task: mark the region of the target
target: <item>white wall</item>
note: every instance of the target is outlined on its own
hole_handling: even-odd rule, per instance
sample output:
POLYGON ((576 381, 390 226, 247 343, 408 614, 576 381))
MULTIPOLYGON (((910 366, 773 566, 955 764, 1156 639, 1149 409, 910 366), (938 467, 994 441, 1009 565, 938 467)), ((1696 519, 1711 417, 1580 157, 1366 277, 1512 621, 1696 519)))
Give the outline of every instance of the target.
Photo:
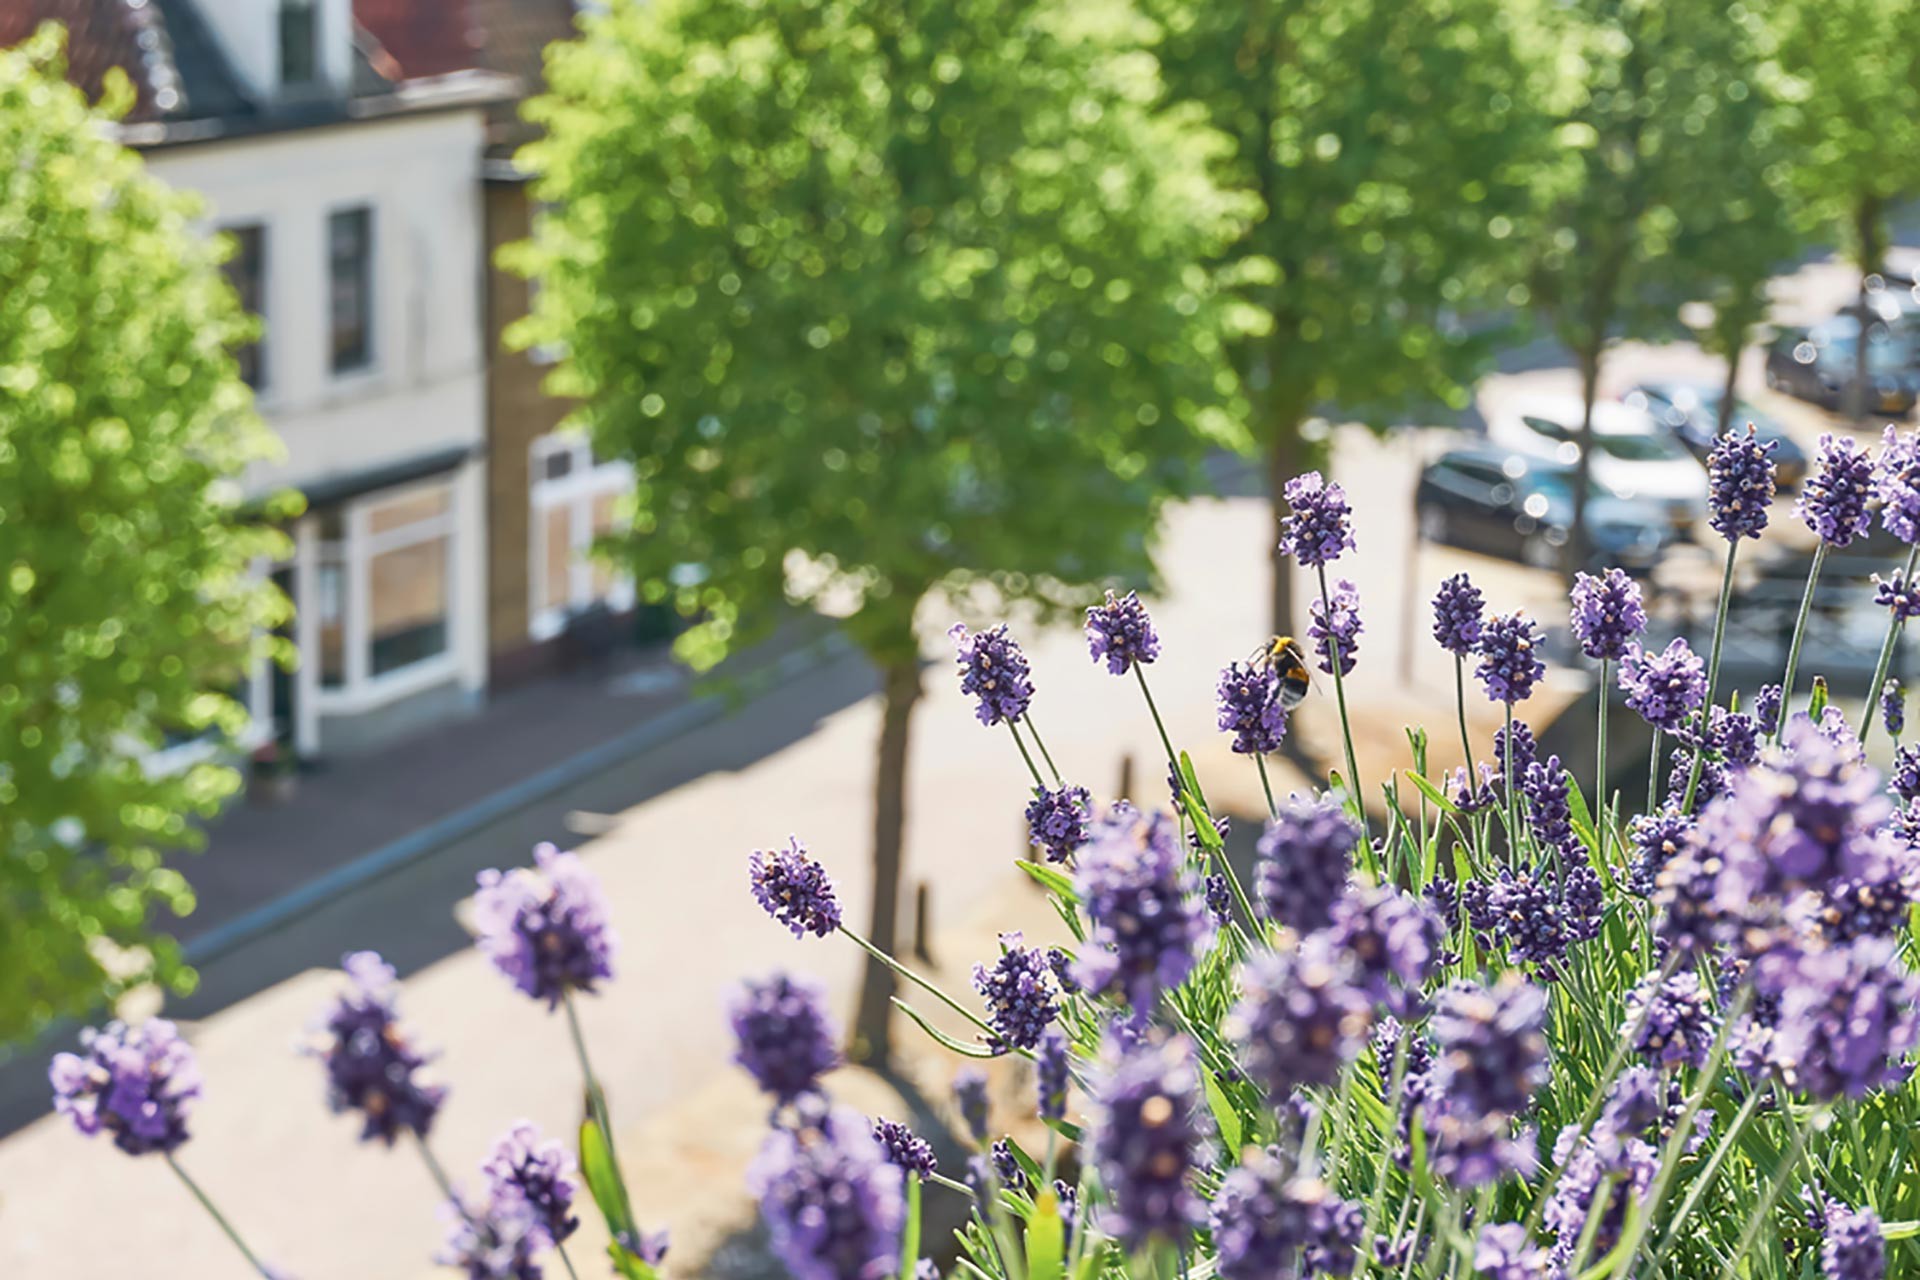
POLYGON ((455 444, 478 444, 484 439, 483 226, 479 164, 484 139, 481 113, 474 110, 290 132, 149 152, 150 167, 164 181, 202 194, 210 227, 257 222, 266 228, 265 383, 258 406, 287 447, 285 462, 249 473, 252 493, 373 469, 455 444), (369 367, 335 374, 330 362, 327 230, 329 212, 357 204, 373 209, 373 358, 369 367))

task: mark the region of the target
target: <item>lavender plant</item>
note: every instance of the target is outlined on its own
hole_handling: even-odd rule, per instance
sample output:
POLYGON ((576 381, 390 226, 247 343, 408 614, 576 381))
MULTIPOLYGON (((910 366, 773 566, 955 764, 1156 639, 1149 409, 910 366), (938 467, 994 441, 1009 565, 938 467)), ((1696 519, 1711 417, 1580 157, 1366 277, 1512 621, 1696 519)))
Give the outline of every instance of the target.
MULTIPOLYGON (((1394 802, 1394 783, 1363 795, 1344 733, 1345 783, 1269 805, 1251 896, 1223 857, 1226 825, 1154 707, 1145 674, 1161 643, 1138 598, 1111 598, 1087 619, 1092 656, 1137 684, 1169 755, 1173 792, 1165 812, 1106 803, 1039 770, 1028 744, 1033 672, 1006 630, 961 633, 960 676, 985 725, 1008 724, 1035 785, 1025 810, 1037 856, 1017 865, 1049 895, 1071 941, 1052 947, 1009 934, 973 971, 973 996, 954 995, 847 928, 831 876, 798 840, 747 857, 747 886, 772 920, 801 940, 842 936, 918 991, 896 1004, 958 1058, 1032 1062, 1022 1113, 997 1134, 987 1077, 969 1065, 954 1082, 963 1167, 943 1172, 927 1135, 832 1100, 839 1036, 817 985, 785 973, 746 983, 731 1001, 736 1060, 771 1098, 765 1141, 748 1177, 774 1252, 795 1280, 924 1280, 939 1253, 964 1280, 1243 1280, 1321 1276, 1533 1280, 1880 1280, 1920 1264, 1920 1180, 1912 1176, 1911 1133, 1920 1128, 1920 989, 1912 908, 1920 899, 1920 748, 1901 747, 1890 779, 1868 764, 1857 733, 1815 697, 1811 714, 1791 709, 1792 676, 1743 713, 1715 687, 1724 608, 1705 662, 1683 644, 1643 650, 1644 608, 1630 580, 1611 572, 1576 584, 1569 614, 1605 700, 1614 663, 1630 707, 1687 749, 1674 784, 1636 814, 1588 793, 1512 714, 1544 677, 1540 631, 1517 611, 1487 616, 1471 582, 1450 579, 1436 600, 1436 639, 1454 658, 1463 705, 1467 658, 1505 719, 1484 760, 1461 727, 1468 763, 1449 781, 1401 770, 1440 820, 1413 822, 1394 802), (923 1197, 939 1195, 966 1213, 951 1252, 922 1237, 923 1197), (926 999, 969 1030, 940 1030, 926 999)), ((417 1146, 443 1184, 450 1221, 442 1260, 472 1276, 533 1280, 573 1235, 582 1185, 612 1232, 617 1274, 652 1278, 666 1243, 637 1229, 575 1004, 613 979, 614 938, 599 888, 573 855, 542 848, 531 868, 481 877, 478 944, 519 993, 566 1015, 589 1103, 573 1152, 515 1125, 493 1149, 472 1199, 441 1176, 425 1141, 447 1095, 398 1015, 392 969, 359 954, 314 1043, 335 1108, 358 1115, 364 1140, 417 1146)), ((94 1032, 52 1068, 58 1108, 82 1131, 177 1165, 199 1084, 177 1032, 157 1022, 94 1032)), ((1759 446, 1731 436, 1715 449, 1715 524, 1733 552, 1764 523, 1759 446)), ((1231 663, 1219 683, 1219 729, 1243 755, 1267 751, 1285 726, 1259 669, 1231 663)), ((1289 550, 1317 569, 1353 545, 1339 490, 1313 477, 1293 485, 1289 550)), ((1850 537, 1860 454, 1831 448, 1815 529, 1850 537)), ((1352 657, 1359 609, 1344 587, 1322 597, 1322 651, 1336 680, 1352 657)))

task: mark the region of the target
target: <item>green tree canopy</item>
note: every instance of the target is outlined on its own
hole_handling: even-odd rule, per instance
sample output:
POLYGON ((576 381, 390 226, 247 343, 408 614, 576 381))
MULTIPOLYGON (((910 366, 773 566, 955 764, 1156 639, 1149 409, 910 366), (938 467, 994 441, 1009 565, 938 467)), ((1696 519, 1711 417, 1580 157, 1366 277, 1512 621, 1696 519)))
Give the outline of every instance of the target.
MULTIPOLYGON (((549 56, 550 93, 530 110, 549 132, 528 154, 551 210, 512 261, 541 279, 537 307, 515 340, 562 344, 567 354, 554 380, 603 452, 633 460, 637 481, 632 528, 617 547, 647 599, 669 600, 697 622, 682 651, 702 665, 772 624, 789 603, 835 615, 881 669, 886 700, 876 792, 874 942, 893 945, 908 713, 919 691, 914 615, 922 599, 988 584, 1004 597, 1056 608, 1083 604, 1101 584, 1146 579, 1159 505, 1190 488, 1205 443, 1235 440, 1237 382, 1222 349, 1233 303, 1208 268, 1237 232, 1243 204, 1207 177, 1220 141, 1185 118, 1155 113, 1159 85, 1151 57, 1114 52, 1117 12, 1008 0, 664 0, 615 7, 549 56)), ((888 973, 871 966, 858 1031, 869 1053, 885 1054, 888 973)))
POLYGON ((175 947, 151 937, 156 909, 189 910, 192 893, 162 853, 195 842, 194 817, 211 814, 238 786, 234 771, 208 763, 163 776, 148 770, 145 755, 169 733, 238 727, 241 709, 219 691, 237 684, 261 628, 273 624, 285 602, 249 567, 282 541, 245 517, 237 478, 246 463, 271 448, 228 347, 251 330, 219 268, 219 248, 192 228, 193 203, 147 176, 139 157, 110 140, 110 119, 131 100, 123 79, 101 111, 65 82, 60 35, 50 29, 0 57, 0 288, 0 851, 0 1040, 23 1036, 55 1015, 83 1010, 132 977, 181 978, 175 947))
MULTIPOLYGON (((1309 414, 1336 411, 1384 424, 1390 415, 1437 404, 1464 407, 1499 330, 1488 318, 1518 277, 1535 172, 1550 135, 1536 79, 1546 70, 1534 6, 1521 0, 1292 0, 1141 0, 1158 28, 1152 42, 1172 93, 1201 107, 1236 146, 1221 169, 1223 181, 1257 198, 1258 216, 1234 248, 1239 296, 1270 314, 1271 324, 1235 347, 1279 514, 1279 485, 1314 461, 1299 432, 1309 414)), ((1275 557, 1275 631, 1291 631, 1293 616, 1286 557, 1275 557)))

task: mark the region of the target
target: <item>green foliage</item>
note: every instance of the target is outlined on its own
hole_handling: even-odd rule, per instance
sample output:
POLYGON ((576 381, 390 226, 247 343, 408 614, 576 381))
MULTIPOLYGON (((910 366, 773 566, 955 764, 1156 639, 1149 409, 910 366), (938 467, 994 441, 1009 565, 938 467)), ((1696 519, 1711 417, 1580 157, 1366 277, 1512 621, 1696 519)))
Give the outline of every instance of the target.
POLYGON ((1240 294, 1270 314, 1271 326, 1240 350, 1241 364, 1264 438, 1296 431, 1301 416, 1326 402, 1373 418, 1435 399, 1459 408, 1470 401, 1469 383, 1486 360, 1491 325, 1467 323, 1468 312, 1504 301, 1531 200, 1532 172, 1550 135, 1535 79, 1543 66, 1533 5, 1505 0, 1338 0, 1334 3, 1223 4, 1186 0, 1143 0, 1159 29, 1154 45, 1173 94, 1197 103, 1237 144, 1224 178, 1259 199, 1260 217, 1235 247, 1240 294))
POLYGON ((565 346, 554 388, 581 400, 575 417, 605 453, 633 459, 638 479, 632 531, 617 549, 648 600, 668 600, 698 621, 682 652, 702 666, 773 621, 785 601, 838 615, 868 652, 893 660, 912 654, 911 609, 930 590, 958 594, 981 582, 1046 607, 1081 605, 1101 581, 1145 578, 1158 504, 1190 489, 1203 444, 1234 439, 1237 387, 1222 346, 1232 303, 1205 265, 1239 230, 1243 202, 1216 189, 1205 172, 1221 143, 1186 119, 1154 112, 1159 87, 1152 59, 1113 51, 1118 14, 1035 2, 667 1, 617 6, 549 56, 550 94, 529 108, 549 133, 526 154, 553 209, 506 261, 542 280, 536 311, 513 338, 565 346))
POLYGON ((1885 207, 1920 186, 1920 4, 1912 0, 1789 0, 1771 7, 1775 89, 1792 110, 1787 133, 1797 155, 1790 175, 1809 225, 1841 240, 1864 270, 1876 270, 1885 247, 1885 207))
POLYGON ((250 522, 238 489, 242 467, 271 448, 227 347, 251 331, 218 267, 218 250, 191 227, 194 205, 147 177, 138 158, 109 139, 109 116, 65 83, 59 35, 49 31, 0 57, 0 260, 0 647, 0 1040, 21 1037, 56 1015, 83 1010, 135 977, 185 982, 172 941, 149 939, 155 908, 189 911, 192 892, 161 855, 197 840, 192 820, 212 814, 238 786, 234 770, 206 763, 169 776, 149 776, 142 757, 168 733, 238 729, 241 709, 219 690, 236 685, 254 651, 256 631, 280 619, 285 601, 248 570, 255 558, 278 553, 282 539, 250 522))
MULTIPOLYGON (((1686 262, 1703 265, 1703 240, 1748 225, 1764 237, 1778 211, 1769 188, 1781 175, 1762 173, 1764 150, 1749 147, 1760 69, 1756 26, 1750 15, 1713 0, 1575 0, 1559 9, 1561 82, 1572 92, 1557 136, 1562 162, 1542 170, 1541 188, 1549 212, 1532 271, 1533 298, 1555 332, 1592 373, 1608 340, 1621 336, 1654 337, 1675 329, 1688 278, 1686 262)), ((1742 272, 1773 266, 1761 244, 1763 261, 1740 260, 1742 272)))

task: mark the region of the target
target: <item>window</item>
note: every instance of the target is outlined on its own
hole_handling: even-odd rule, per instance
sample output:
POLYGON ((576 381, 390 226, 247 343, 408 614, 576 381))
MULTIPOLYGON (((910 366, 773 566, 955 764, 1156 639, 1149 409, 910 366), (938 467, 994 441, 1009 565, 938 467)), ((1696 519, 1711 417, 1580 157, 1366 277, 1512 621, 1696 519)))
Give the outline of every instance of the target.
POLYGON ((447 652, 452 528, 450 487, 438 483, 377 504, 368 513, 369 552, 369 673, 380 676, 447 652))
POLYGON ((634 606, 632 581, 590 553, 595 540, 621 527, 621 501, 632 488, 632 472, 626 463, 596 461, 587 442, 574 436, 549 435, 533 442, 531 461, 530 633, 537 639, 550 638, 564 629, 569 615, 599 602, 619 611, 634 606))
POLYGON ((315 0, 281 0, 279 7, 279 39, 280 81, 284 87, 297 87, 312 84, 317 78, 318 20, 315 0))
POLYGON ((318 520, 320 541, 316 579, 316 599, 314 606, 318 621, 319 675, 321 688, 341 688, 347 683, 347 624, 348 556, 343 513, 338 507, 322 512, 318 520))
MULTIPOLYGON (((225 228, 234 241, 234 251, 225 264, 226 275, 244 310, 253 317, 265 319, 266 232, 264 226, 253 224, 225 228)), ((263 336, 236 349, 235 353, 243 380, 257 390, 265 385, 264 340, 263 336)))
POLYGON ((330 216, 328 244, 331 318, 331 368, 337 373, 363 368, 371 362, 371 337, 372 283, 371 278, 372 212, 366 207, 334 211, 330 216))

